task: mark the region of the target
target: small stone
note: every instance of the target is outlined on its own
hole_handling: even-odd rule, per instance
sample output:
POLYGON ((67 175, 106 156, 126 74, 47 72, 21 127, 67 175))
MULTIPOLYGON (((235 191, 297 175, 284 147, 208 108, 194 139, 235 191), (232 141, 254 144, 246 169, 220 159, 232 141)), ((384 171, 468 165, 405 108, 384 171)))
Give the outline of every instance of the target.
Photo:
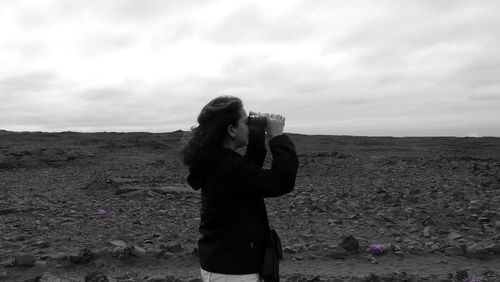
POLYGON ((371 256, 369 257, 368 258, 369 262, 373 264, 378 264, 378 261, 375 257, 371 256))
POLYGON ((456 280, 459 281, 463 281, 469 277, 468 271, 465 268, 464 270, 460 270, 456 272, 455 277, 456 280))
POLYGON ((490 222, 490 218, 486 217, 479 217, 478 220, 480 223, 486 223, 490 222))
POLYGON ((0 209, 0 215, 4 215, 6 214, 13 213, 17 212, 17 210, 13 208, 8 208, 6 209, 0 209))
POLYGON ((160 254, 160 257, 163 259, 170 259, 175 257, 175 254, 170 252, 164 251, 163 250, 160 254))
POLYGON ((26 237, 22 235, 15 235, 13 236, 8 236, 2 237, 5 239, 3 240, 15 242, 22 241, 26 240, 26 237))
POLYGON ((348 254, 345 249, 342 248, 338 246, 334 246, 333 248, 329 249, 327 254, 325 255, 330 258, 343 260, 344 259, 348 256, 348 254))
POLYGON ((451 241, 456 240, 462 238, 462 235, 461 235, 457 233, 452 231, 452 232, 449 233, 447 237, 448 240, 451 241))
POLYGON ((465 253, 466 257, 480 259, 480 260, 484 260, 488 258, 488 252, 481 244, 477 243, 466 248, 466 252, 465 253))
POLYGON ((33 243, 32 242, 32 246, 34 246, 40 248, 46 248, 50 246, 50 245, 47 241, 39 240, 37 241, 33 243))
POLYGON ((445 254, 451 256, 460 256, 464 255, 464 249, 462 247, 458 246, 448 246, 450 247, 446 247, 443 249, 445 254))
POLYGON ((484 248, 488 251, 492 252, 496 254, 500 254, 500 244, 498 243, 493 243, 488 245, 484 248))
POLYGON ((495 228, 500 229, 500 221, 495 221, 495 228))
POLYGON ((61 282, 62 280, 53 274, 49 272, 45 272, 40 278, 39 282, 61 282))
POLYGON ((51 259, 58 261, 61 260, 65 260, 69 259, 69 255, 66 253, 62 252, 58 252, 58 253, 51 255, 51 259))
POLYGON ((14 260, 16 265, 21 266, 26 266, 31 267, 35 265, 35 257, 31 255, 18 255, 20 256, 15 256, 14 260))
POLYGON ((47 266, 47 262, 42 260, 37 260, 36 262, 35 260, 35 265, 40 267, 44 267, 47 266))
POLYGON ((169 282, 169 278, 167 276, 161 275, 155 275, 150 277, 145 281, 150 282, 169 282))
POLYGON ((110 250, 108 248, 104 247, 102 248, 100 248, 94 251, 94 257, 97 258, 101 258, 108 257, 108 259, 111 255, 110 250))
POLYGON ((325 249, 323 248, 328 247, 328 244, 324 243, 314 243, 316 244, 312 244, 308 246, 309 251, 310 250, 314 250, 312 251, 316 250, 325 249))
POLYGON ((120 247, 125 248, 129 245, 128 244, 121 240, 113 240, 108 242, 111 246, 116 247, 120 247))
POLYGON ((295 255, 291 257, 293 258, 291 259, 298 260, 299 260, 299 261, 304 259, 304 256, 299 255, 295 255))
POLYGON ((125 247, 116 246, 111 252, 111 256, 118 258, 126 257, 130 255, 132 255, 134 248, 133 246, 128 246, 124 248, 125 247))
POLYGON ((178 253, 183 251, 183 248, 181 243, 179 242, 175 242, 173 243, 169 243, 165 245, 166 244, 159 245, 161 246, 159 247, 168 252, 174 253, 178 253))
POLYGON ((401 247, 402 246, 396 245, 394 247, 394 253, 399 256, 404 256, 404 253, 401 247))
POLYGON ((199 251, 197 247, 194 247, 191 253, 192 256, 198 257, 199 255, 199 251))
POLYGON ((441 249, 438 243, 435 243, 431 245, 431 250, 436 251, 441 251, 441 249))
POLYGON ((200 278, 196 277, 195 278, 191 278, 186 281, 188 282, 202 282, 204 281, 200 278))
POLYGON ((11 267, 15 266, 15 260, 13 259, 7 259, 9 260, 2 261, 0 262, 0 266, 3 267, 8 268, 6 267, 11 267))
POLYGON ((286 246, 283 248, 283 252, 289 254, 293 254, 297 253, 297 250, 293 248, 290 246, 286 246))
POLYGON ((131 254, 137 257, 144 257, 142 256, 146 255, 146 250, 142 248, 135 245, 132 245, 133 249, 131 254))
POLYGON ((313 260, 319 259, 319 256, 312 254, 308 254, 307 257, 308 259, 313 260))
POLYGON ((427 238, 430 237, 430 226, 426 226, 423 231, 423 236, 427 238))
POLYGON ((433 217, 429 216, 425 218, 422 222, 423 225, 427 226, 432 225, 436 225, 436 224, 432 218, 433 217))
POLYGON ((79 264, 83 264, 89 262, 93 257, 93 253, 90 249, 86 248, 82 248, 77 251, 75 251, 69 254, 69 260, 75 263, 79 264))
POLYGON ((109 282, 109 280, 107 276, 103 273, 98 271, 95 271, 85 276, 85 282, 109 282))

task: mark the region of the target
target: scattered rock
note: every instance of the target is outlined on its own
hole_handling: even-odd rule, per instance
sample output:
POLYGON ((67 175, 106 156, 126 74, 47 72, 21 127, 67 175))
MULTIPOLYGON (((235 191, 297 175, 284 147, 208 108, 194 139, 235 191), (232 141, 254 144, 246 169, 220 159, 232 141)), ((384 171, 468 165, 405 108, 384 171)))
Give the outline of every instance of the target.
POLYGON ((146 250, 138 246, 134 245, 133 244, 133 249, 131 254, 136 257, 142 257, 146 255, 146 250))
POLYGON ((489 253, 488 252, 481 244, 477 243, 466 248, 466 252, 465 253, 466 257, 480 259, 480 260, 484 260, 488 258, 489 253))
POLYGON ((304 258, 304 256, 298 255, 294 255, 293 254, 292 259, 297 260, 303 260, 304 258))
POLYGON ((459 234, 453 231, 452 231, 448 234, 447 239, 450 241, 456 240, 462 238, 462 235, 459 234))
POLYGON ((82 248, 69 254, 69 260, 75 263, 79 264, 83 264, 87 263, 92 260, 93 256, 93 252, 90 249, 86 248, 82 248))
POLYGON ((176 279, 170 276, 159 275, 155 275, 150 277, 145 281, 150 282, 172 282, 176 280, 176 279))
POLYGON ((195 256, 196 257, 200 256, 199 255, 199 251, 197 247, 194 247, 192 253, 191 251, 191 255, 195 256))
POLYGON ((488 251, 492 252, 496 254, 500 254, 500 244, 498 243, 493 243, 488 245, 484 248, 488 251))
POLYGON ((436 225, 435 221, 433 220, 431 216, 429 216, 423 220, 422 223, 425 226, 433 225, 432 226, 436 225))
POLYGON ((85 276, 85 282, 109 282, 109 278, 103 273, 98 271, 95 271, 85 276))
POLYGON ((461 256, 465 254, 465 250, 464 247, 460 246, 447 246, 449 247, 445 247, 443 250, 446 255, 453 256, 461 256))
POLYGON ((32 246, 40 248, 46 248, 50 246, 49 242, 41 240, 39 240, 34 242, 33 241, 32 246))
POLYGON ((178 253, 183 251, 183 248, 181 243, 179 242, 172 242, 165 245, 166 244, 162 244, 161 243, 160 248, 168 252, 174 253, 178 253))
POLYGON ((339 246, 333 246, 333 248, 329 248, 327 253, 326 256, 327 257, 341 260, 345 259, 348 255, 347 251, 339 246))
POLYGON ((423 231, 423 236, 427 238, 430 237, 430 226, 426 226, 423 231))
POLYGON ((39 282, 62 282, 62 279, 61 279, 53 274, 49 272, 45 272, 40 278, 39 282))
POLYGON ((117 192, 119 188, 119 184, 110 179, 104 178, 103 179, 99 178, 93 180, 82 188, 82 190, 88 191, 99 192, 103 192, 110 191, 115 193, 117 192))
POLYGON ((111 251, 111 255, 116 258, 128 257, 128 256, 132 255, 132 253, 134 249, 134 247, 132 246, 123 247, 117 246, 111 251))
POLYGON ((2 237, 5 239, 3 240, 14 242, 22 241, 26 240, 26 237, 22 235, 16 235, 12 236, 8 236, 2 237))
POLYGON ((0 209, 0 215, 4 215, 17 212, 17 210, 13 208, 5 208, 7 209, 3 208, 5 209, 0 209))
POLYGON ((295 249, 290 246, 286 246, 283 248, 283 252, 289 254, 294 254, 298 252, 299 251, 295 249))
POLYGON ((63 252, 59 252, 54 254, 50 256, 50 258, 57 261, 65 260, 69 259, 69 255, 67 253, 63 252))
POLYGON ((14 261, 15 265, 22 266, 26 266, 31 267, 35 265, 35 261, 36 261, 35 257, 31 255, 18 255, 20 256, 15 256, 14 261))
POLYGON ((121 240, 113 240, 108 242, 111 246, 116 247, 121 247, 125 248, 129 245, 128 244, 121 240))
POLYGON ((455 278, 458 281, 464 281, 469 275, 467 269, 462 270, 456 271, 455 278))
POLYGON ((479 217, 478 220, 480 223, 486 223, 490 222, 490 218, 488 217, 479 217))
POLYGON ((164 251, 163 250, 160 254, 160 257, 163 259, 170 259, 175 257, 175 254, 170 252, 164 251))
POLYGON ((369 256, 368 259, 369 262, 373 264, 378 264, 378 260, 374 257, 373 256, 369 256))
POLYGON ((353 253, 357 253, 359 250, 359 242, 354 236, 350 235, 346 237, 345 237, 339 245, 347 251, 353 253))

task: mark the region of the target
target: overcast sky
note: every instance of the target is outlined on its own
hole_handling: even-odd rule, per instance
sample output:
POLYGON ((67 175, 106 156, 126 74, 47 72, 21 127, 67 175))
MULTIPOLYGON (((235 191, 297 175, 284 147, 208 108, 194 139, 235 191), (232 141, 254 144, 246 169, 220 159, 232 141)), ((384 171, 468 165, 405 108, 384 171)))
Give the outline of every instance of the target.
POLYGON ((246 110, 283 114, 286 118, 285 133, 380 136, 500 136, 500 1, 419 0, 391 1, 335 1, 331 0, 299 1, 116 0, 96 1, 85 0, 35 1, 0 1, 0 129, 19 131, 138 131, 161 132, 191 129, 203 105, 219 95, 232 95, 241 98, 246 110))

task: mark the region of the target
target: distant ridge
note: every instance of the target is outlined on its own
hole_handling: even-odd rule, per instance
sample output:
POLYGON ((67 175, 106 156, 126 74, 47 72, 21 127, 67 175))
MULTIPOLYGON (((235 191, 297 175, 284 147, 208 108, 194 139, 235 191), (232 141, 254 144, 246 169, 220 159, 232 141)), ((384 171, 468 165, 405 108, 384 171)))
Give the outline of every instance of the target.
MULTIPOLYGON (((181 136, 187 132, 181 129, 173 131, 167 132, 158 132, 136 131, 131 132, 113 131, 101 131, 89 132, 67 131, 50 132, 48 131, 11 131, 0 129, 0 135, 17 134, 28 134, 65 135, 69 135, 73 134, 77 135, 82 134, 119 134, 117 135, 130 134, 132 135, 137 134, 145 134, 149 135, 160 134, 171 134, 175 136, 181 136)), ((335 134, 307 134, 292 132, 285 132, 286 135, 301 137, 299 136, 308 137, 334 137, 347 138, 351 137, 364 138, 388 138, 392 139, 419 138, 456 138, 475 139, 496 138, 500 138, 496 136, 445 136, 447 135, 439 136, 382 136, 384 135, 376 136, 355 135, 335 134)))

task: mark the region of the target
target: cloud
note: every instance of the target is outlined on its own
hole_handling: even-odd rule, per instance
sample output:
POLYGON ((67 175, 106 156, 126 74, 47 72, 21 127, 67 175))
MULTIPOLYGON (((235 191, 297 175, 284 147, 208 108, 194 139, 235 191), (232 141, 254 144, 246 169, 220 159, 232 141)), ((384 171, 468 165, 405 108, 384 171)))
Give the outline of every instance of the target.
POLYGON ((84 56, 106 55, 111 52, 117 52, 128 47, 132 46, 137 43, 137 36, 130 33, 123 33, 117 32, 110 30, 105 31, 101 29, 82 33, 78 40, 74 46, 80 50, 84 56))
POLYGON ((495 27, 500 25, 496 12, 500 6, 500 2, 486 0, 479 3, 459 0, 429 1, 316 1, 214 1, 132 0, 110 1, 21 1, 2 2, 0 12, 0 95, 1 99, 0 127, 12 125, 29 128, 39 127, 66 130, 101 128, 154 130, 188 128, 195 123, 197 114, 208 101, 219 95, 232 95, 242 98, 247 110, 281 113, 287 115, 287 126, 309 132, 367 134, 408 132, 437 133, 444 127, 447 133, 458 132, 488 135, 497 119, 500 61, 497 53, 500 43, 495 27))
POLYGON ((38 71, 31 72, 10 76, 0 79, 0 94, 3 99, 14 96, 26 93, 35 92, 42 92, 46 90, 55 85, 57 81, 57 74, 50 72, 38 71))
MULTIPOLYGON (((267 44, 280 43, 289 43, 306 39, 312 37, 314 33, 314 25, 309 19, 296 11, 289 11, 284 7, 277 13, 268 15, 262 6, 253 3, 237 7, 216 25, 209 33, 212 40, 218 43, 229 44, 240 44, 266 42, 267 44)), ((293 6, 293 2, 288 4, 293 6)))

